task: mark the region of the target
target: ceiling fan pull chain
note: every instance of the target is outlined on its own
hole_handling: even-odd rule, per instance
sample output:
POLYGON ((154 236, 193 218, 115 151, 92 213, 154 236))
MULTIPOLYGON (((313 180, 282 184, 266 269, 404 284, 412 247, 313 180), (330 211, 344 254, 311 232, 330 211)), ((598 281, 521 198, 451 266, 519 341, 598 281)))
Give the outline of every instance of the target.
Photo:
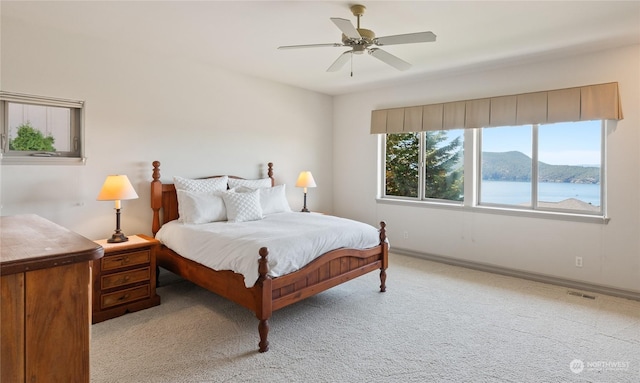
POLYGON ((350 72, 350 76, 353 77, 353 54, 351 54, 350 61, 350 67, 351 65, 350 72))

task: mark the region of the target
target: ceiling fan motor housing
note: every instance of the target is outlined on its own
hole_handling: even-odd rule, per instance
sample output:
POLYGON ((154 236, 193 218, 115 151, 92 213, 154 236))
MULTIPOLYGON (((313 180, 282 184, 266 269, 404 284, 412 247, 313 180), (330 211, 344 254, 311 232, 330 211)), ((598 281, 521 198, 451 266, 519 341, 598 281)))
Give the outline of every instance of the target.
POLYGON ((348 37, 344 34, 342 34, 342 41, 345 45, 354 47, 354 53, 362 53, 363 50, 370 45, 374 44, 375 37, 375 33, 368 29, 360 28, 356 28, 361 37, 362 38, 358 40, 352 39, 348 37), (358 47, 361 46, 360 52, 356 52, 356 48, 358 47))

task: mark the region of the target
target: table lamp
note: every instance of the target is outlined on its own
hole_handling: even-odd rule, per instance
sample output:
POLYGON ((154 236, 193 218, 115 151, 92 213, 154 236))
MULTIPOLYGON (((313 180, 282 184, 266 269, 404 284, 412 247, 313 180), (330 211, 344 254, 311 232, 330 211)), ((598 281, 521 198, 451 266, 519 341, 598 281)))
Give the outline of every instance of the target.
POLYGON ((299 176, 295 185, 297 187, 304 187, 304 203, 303 208, 300 212, 309 212, 306 205, 307 197, 307 188, 317 187, 311 172, 309 171, 302 171, 299 176))
POLYGON ((128 238, 121 232, 120 225, 120 218, 121 200, 137 199, 138 196, 126 175, 108 175, 96 200, 103 201, 115 201, 116 217, 116 229, 111 238, 107 239, 107 243, 118 243, 128 241, 128 238))

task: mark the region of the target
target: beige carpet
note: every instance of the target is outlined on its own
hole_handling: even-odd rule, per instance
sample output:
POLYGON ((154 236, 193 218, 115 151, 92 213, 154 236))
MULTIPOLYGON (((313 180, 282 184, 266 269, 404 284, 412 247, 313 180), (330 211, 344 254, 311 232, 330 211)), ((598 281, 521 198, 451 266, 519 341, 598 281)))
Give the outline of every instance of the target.
POLYGON ((187 282, 175 279, 157 291, 163 299, 160 306, 92 325, 91 358, 92 382, 424 382, 640 382, 640 302, 600 295, 592 299, 568 294, 565 288, 498 275, 392 254, 385 293, 378 293, 379 275, 373 273, 276 312, 270 322, 270 352, 257 353, 257 320, 251 312, 187 282))

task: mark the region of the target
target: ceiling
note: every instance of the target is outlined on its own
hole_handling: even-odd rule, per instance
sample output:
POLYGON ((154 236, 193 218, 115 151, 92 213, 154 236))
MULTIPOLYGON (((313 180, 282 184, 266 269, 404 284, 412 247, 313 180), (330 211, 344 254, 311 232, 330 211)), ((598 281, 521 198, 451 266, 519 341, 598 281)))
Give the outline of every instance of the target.
POLYGON ((162 56, 174 56, 197 60, 202 63, 331 95, 343 94, 455 73, 567 56, 615 47, 640 43, 640 1, 362 1, 367 8, 360 26, 372 30, 379 36, 431 31, 437 35, 437 42, 384 46, 384 50, 412 64, 408 71, 399 71, 369 55, 353 56, 351 77, 349 63, 341 71, 329 73, 325 71, 347 47, 336 47, 278 50, 277 46, 340 42, 341 32, 329 19, 335 16, 357 22, 348 7, 356 2, 338 1, 100 1, 40 2, 3 0, 0 4, 1 17, 48 25, 118 44, 142 47, 162 56))

